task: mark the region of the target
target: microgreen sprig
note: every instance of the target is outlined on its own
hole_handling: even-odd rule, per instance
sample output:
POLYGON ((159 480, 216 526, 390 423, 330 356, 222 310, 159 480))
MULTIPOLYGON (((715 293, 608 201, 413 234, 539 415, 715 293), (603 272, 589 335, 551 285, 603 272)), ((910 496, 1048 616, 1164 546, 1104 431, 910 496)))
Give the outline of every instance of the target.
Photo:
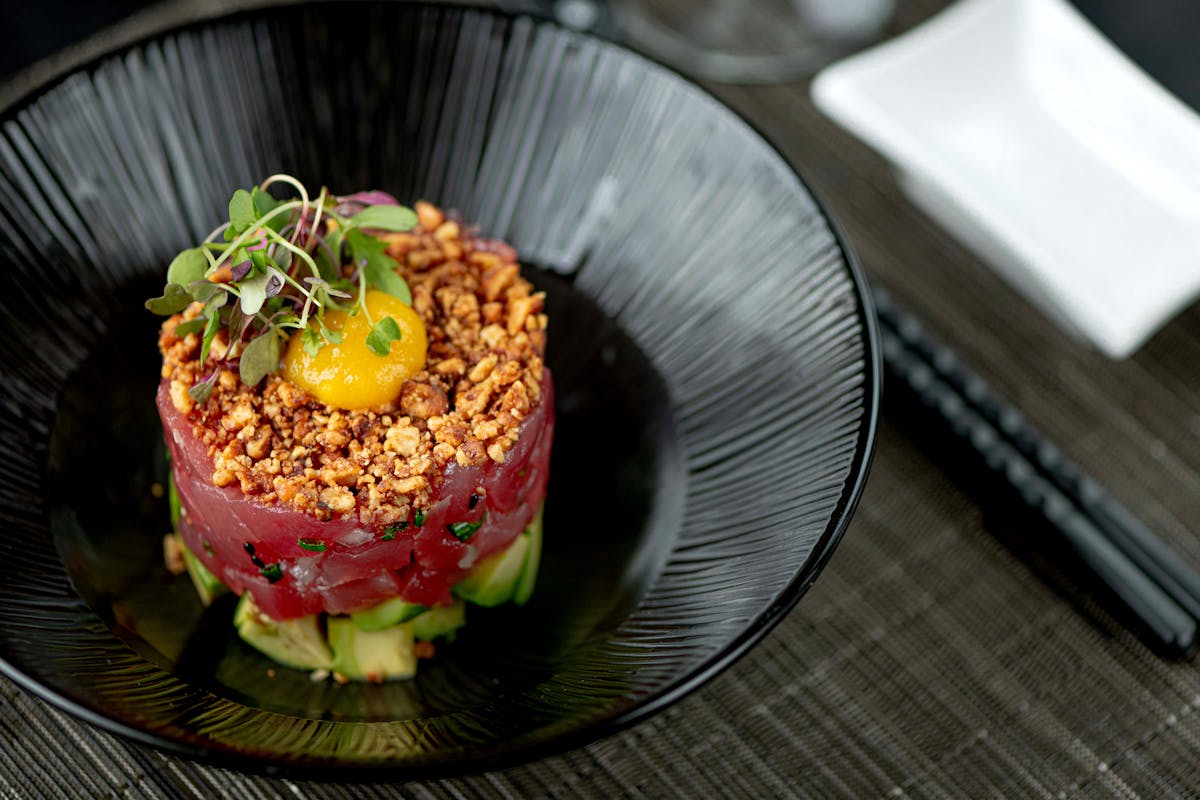
POLYGON ((417 224, 416 214, 385 193, 374 191, 341 197, 331 196, 324 186, 313 201, 304 185, 291 175, 275 174, 249 190, 235 190, 228 206, 229 220, 212 231, 198 246, 181 251, 169 264, 163 294, 144 303, 149 311, 171 317, 195 303, 202 304, 197 317, 177 324, 176 335, 200 334, 202 362, 206 362, 219 332, 225 329, 228 343, 217 363, 206 367, 207 374, 188 391, 197 402, 207 401, 221 368, 236 368, 241 380, 252 387, 278 368, 285 340, 299 330, 304 351, 313 356, 326 344, 340 344, 343 335, 325 324, 325 313, 330 309, 364 314, 372 329, 366 346, 383 357, 401 331, 391 316, 374 321, 364 303, 368 289, 377 289, 412 305, 410 288, 396 272, 397 262, 386 254, 387 243, 382 234, 408 231, 417 224), (282 201, 267 191, 271 186, 283 184, 300 196, 282 201))

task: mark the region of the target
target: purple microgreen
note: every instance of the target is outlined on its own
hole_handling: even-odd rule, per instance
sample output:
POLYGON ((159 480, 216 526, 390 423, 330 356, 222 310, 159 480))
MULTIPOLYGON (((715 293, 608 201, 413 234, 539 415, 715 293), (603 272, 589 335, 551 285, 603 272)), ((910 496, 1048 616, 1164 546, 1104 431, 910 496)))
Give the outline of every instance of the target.
POLYGON ((386 356, 390 353, 392 343, 401 339, 401 332, 395 320, 390 316, 385 316, 373 325, 366 338, 367 348, 373 353, 381 357, 386 356))
MULTIPOLYGON (((402 333, 391 316, 375 322, 363 302, 369 289, 378 289, 412 304, 410 288, 397 273, 397 263, 386 254, 387 244, 372 233, 408 230, 417 224, 416 214, 385 192, 369 191, 332 198, 324 187, 313 202, 301 182, 288 175, 272 175, 255 188, 235 190, 229 202, 229 221, 214 229, 199 246, 180 252, 168 267, 168 280, 162 296, 146 302, 147 308, 164 316, 180 312, 193 301, 205 303, 199 316, 176 325, 177 335, 201 334, 200 360, 207 363, 217 334, 225 327, 230 343, 220 359, 226 366, 237 364, 243 382, 253 385, 278 368, 283 345, 291 331, 298 330, 305 351, 315 355, 324 345, 342 343, 342 332, 324 324, 327 311, 363 312, 369 328, 368 349, 385 356, 402 333), (300 199, 280 200, 267 191, 274 183, 291 185, 300 199), (227 263, 231 277, 226 284, 209 281, 227 263), (353 278, 348 280, 344 269, 346 250, 353 278)), ((216 378, 215 371, 190 390, 197 401, 209 397, 216 378)))
POLYGON ((255 386, 268 374, 276 370, 281 356, 281 349, 280 338, 275 331, 268 330, 250 341, 245 347, 239 360, 239 374, 242 382, 248 386, 255 386))
POLYGON ((285 279, 277 270, 269 269, 267 274, 268 278, 265 287, 265 293, 268 298, 277 296, 282 290, 285 285, 285 279))
POLYGON ((170 316, 180 312, 189 306, 193 300, 192 295, 181 285, 174 283, 170 283, 165 286, 163 295, 157 298, 153 298, 145 302, 145 307, 154 314, 161 316, 170 316))
POLYGON ((210 397, 216 382, 218 375, 218 371, 214 370, 211 374, 188 389, 187 393, 195 402, 202 403, 206 402, 210 397))
POLYGON ((364 206, 373 206, 377 205, 392 206, 399 205, 397 199, 391 195, 385 192, 377 190, 366 190, 343 196, 338 196, 334 197, 334 201, 338 204, 349 203, 354 203, 364 206))

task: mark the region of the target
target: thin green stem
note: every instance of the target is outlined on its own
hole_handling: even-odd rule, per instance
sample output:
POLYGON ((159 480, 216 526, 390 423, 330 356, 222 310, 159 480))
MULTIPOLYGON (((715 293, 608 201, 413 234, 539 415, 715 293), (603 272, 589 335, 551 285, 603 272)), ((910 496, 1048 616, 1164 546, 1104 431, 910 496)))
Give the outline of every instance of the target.
POLYGON ((221 265, 227 258, 250 239, 267 222, 284 212, 301 207, 301 201, 291 201, 280 205, 258 219, 244 232, 230 243, 210 270, 209 274, 221 265))
POLYGON ((327 194, 327 188, 323 186, 318 196, 316 206, 316 210, 313 221, 310 227, 308 239, 304 246, 307 248, 312 247, 315 233, 319 226, 321 219, 327 194))
POLYGON ((368 326, 373 327, 374 323, 367 307, 366 302, 366 296, 367 290, 366 283, 365 270, 360 269, 358 277, 359 291, 358 304, 361 308, 368 326))
POLYGON ((308 252, 301 248, 291 243, 287 239, 270 228, 265 228, 269 237, 285 248, 301 258, 308 266, 313 276, 319 278, 320 276, 320 271, 314 260, 308 252))

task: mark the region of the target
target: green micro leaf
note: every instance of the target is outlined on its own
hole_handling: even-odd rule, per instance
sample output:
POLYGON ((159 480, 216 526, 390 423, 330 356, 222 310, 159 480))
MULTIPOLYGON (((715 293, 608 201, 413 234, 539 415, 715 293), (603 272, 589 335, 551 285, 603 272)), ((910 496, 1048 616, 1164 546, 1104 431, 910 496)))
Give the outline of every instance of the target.
POLYGON ((223 285, 202 279, 198 281, 194 281, 187 285, 193 299, 199 302, 207 303, 216 295, 226 293, 223 285))
POLYGON ((342 256, 342 249, 344 238, 344 233, 342 229, 338 228, 325 236, 325 242, 329 250, 327 254, 325 247, 318 247, 315 253, 315 259, 322 278, 331 283, 341 278, 342 256), (329 252, 333 254, 335 263, 330 261, 329 252))
MULTIPOLYGON (((267 192, 256 186, 250 192, 253 207, 256 218, 261 218, 280 205, 280 201, 277 200, 267 192)), ((267 225, 278 233, 287 222, 288 214, 281 214, 268 221, 267 225)))
POLYGON ((204 278, 208 267, 208 261, 201 248, 196 247, 182 251, 174 258, 168 268, 167 282, 185 286, 193 282, 204 278))
POLYGON ((323 338, 317 328, 309 326, 301 334, 301 340, 304 351, 311 357, 315 357, 322 347, 324 343, 323 338))
POLYGON ((397 262, 385 254, 387 243, 358 230, 351 230, 346 235, 345 239, 351 250, 353 262, 362 268, 369 285, 396 297, 411 306, 412 300, 411 293, 407 284, 396 272, 397 262))
POLYGON ((251 274, 237 284, 241 293, 240 304, 243 313, 251 317, 257 314, 262 307, 266 299, 266 287, 270 276, 266 271, 260 271, 251 274))
POLYGON ((412 302, 411 292, 407 284, 393 269, 367 266, 367 280, 373 287, 399 299, 406 304, 411 306, 412 302))
POLYGON ((417 216, 413 210, 402 206, 375 205, 369 206, 350 218, 350 223, 353 227, 361 229, 373 229, 400 232, 408 231, 417 224, 417 216))
POLYGON ((272 330, 268 330, 250 341, 242 352, 239 362, 239 372, 242 382, 249 386, 254 386, 266 376, 277 368, 281 354, 281 348, 279 336, 272 330))
POLYGON ((392 342, 401 340, 401 332, 393 317, 385 316, 373 325, 371 330, 366 338, 366 345, 371 352, 381 357, 389 354, 392 342))
POLYGON ((239 188, 233 195, 229 204, 230 230, 235 237, 246 231, 258 218, 255 209, 255 205, 250 192, 239 188))
POLYGON ((191 333, 198 333, 204 329, 208 320, 201 316, 192 319, 179 323, 175 329, 175 335, 181 338, 191 333))
POLYGON ((344 335, 342 331, 329 328, 322 322, 320 326, 320 333, 324 340, 331 344, 341 344, 344 339, 344 335))
POLYGON ((265 249, 260 248, 253 250, 247 251, 252 264, 258 271, 265 271, 267 267, 267 254, 265 249))
POLYGON ((162 316, 170 316, 181 311, 191 304, 193 299, 191 294, 181 285, 174 283, 167 284, 161 297, 150 299, 145 302, 145 307, 153 313, 162 316))
POLYGON ((203 335, 200 358, 200 362, 204 363, 207 359, 211 345, 219 328, 219 318, 218 307, 213 307, 211 304, 205 308, 208 315, 203 335))

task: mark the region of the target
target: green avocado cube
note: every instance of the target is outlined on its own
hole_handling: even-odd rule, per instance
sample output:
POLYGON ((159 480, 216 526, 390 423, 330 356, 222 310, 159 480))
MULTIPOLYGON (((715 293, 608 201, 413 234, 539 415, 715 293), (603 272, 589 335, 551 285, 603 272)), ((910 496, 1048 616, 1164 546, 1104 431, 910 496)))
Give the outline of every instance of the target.
POLYGON ((480 606, 493 607, 507 602, 513 598, 525 562, 529 547, 529 538, 521 533, 506 550, 488 557, 478 564, 467 577, 452 588, 454 594, 466 601, 480 606))
POLYGON ((383 630, 399 623, 406 622, 420 615, 426 611, 426 607, 422 605, 408 602, 398 597, 383 602, 366 610, 350 614, 351 618, 361 630, 370 632, 383 630))
POLYGON ((523 605, 527 603, 534 590, 540 564, 543 536, 543 506, 539 508, 537 513, 522 535, 529 540, 528 550, 514 593, 513 600, 516 605, 523 605))
POLYGON ((242 595, 234 614, 234 623, 239 635, 245 642, 273 660, 283 665, 303 670, 330 669, 333 665, 333 655, 322 633, 317 614, 290 620, 272 620, 260 612, 248 591, 242 595))
POLYGON ((332 670, 349 679, 379 682, 386 680, 411 678, 416 675, 417 661, 414 649, 414 639, 411 623, 401 623, 380 631, 363 631, 348 617, 334 617, 327 619, 328 641, 333 651, 332 670))
POLYGON ((433 607, 416 617, 411 622, 414 638, 421 641, 431 641, 438 638, 450 638, 460 628, 465 624, 465 603, 461 600, 456 600, 452 605, 433 607))

